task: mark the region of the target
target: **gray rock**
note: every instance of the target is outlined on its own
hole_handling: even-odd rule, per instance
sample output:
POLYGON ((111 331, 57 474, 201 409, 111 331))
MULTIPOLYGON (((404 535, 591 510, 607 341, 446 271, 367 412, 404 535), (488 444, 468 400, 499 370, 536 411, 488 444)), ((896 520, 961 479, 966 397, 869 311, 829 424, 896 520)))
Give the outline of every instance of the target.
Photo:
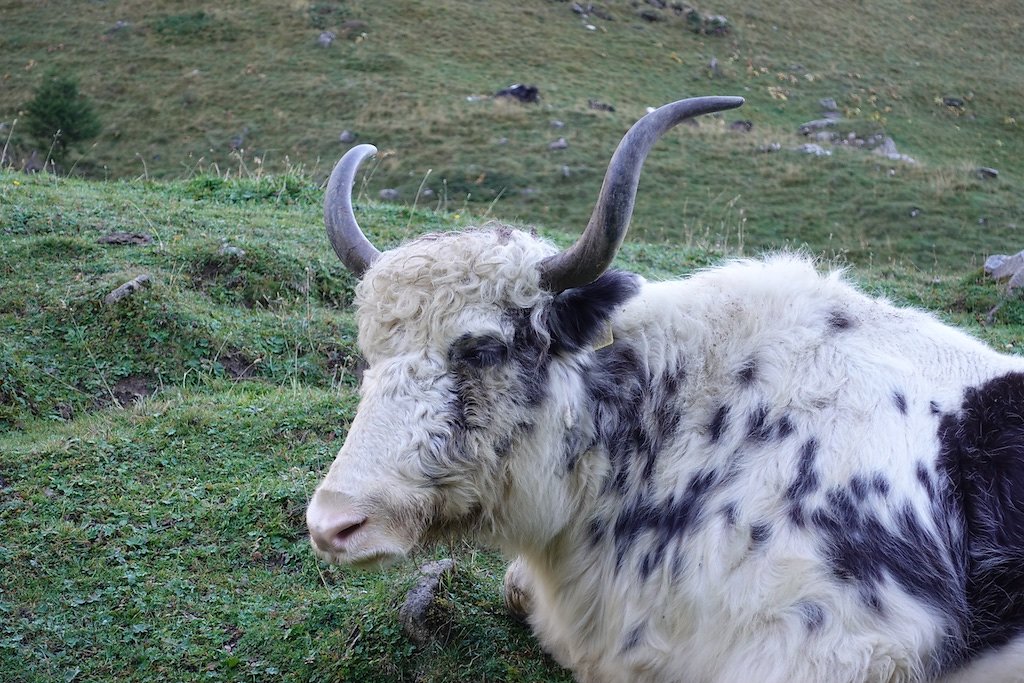
POLYGON ((342 131, 339 135, 339 142, 347 144, 354 142, 357 138, 356 134, 351 131, 346 129, 342 131))
POLYGON ((400 195, 399 190, 392 188, 386 188, 379 191, 379 199, 386 201, 395 201, 399 199, 400 195))
POLYGON ((878 155, 894 161, 901 161, 912 164, 916 163, 916 160, 909 156, 898 152, 895 143, 891 137, 885 137, 874 150, 874 153, 878 155))
POLYGON ((114 25, 108 28, 104 33, 106 36, 110 36, 128 29, 131 25, 130 23, 124 20, 119 20, 114 23, 114 25))
POLYGON ((812 143, 799 146, 796 150, 802 153, 821 157, 824 156, 832 156, 832 151, 824 148, 820 145, 812 143))
POLYGON ((247 254, 244 250, 238 247, 223 243, 219 249, 217 254, 224 256, 228 256, 239 259, 243 258, 247 254))
POLYGON ((456 565, 451 558, 430 562, 421 567, 419 571, 420 578, 415 586, 407 593, 405 601, 399 612, 399 619, 406 635, 417 645, 424 646, 436 641, 445 639, 450 626, 449 618, 444 607, 438 603, 437 597, 442 581, 452 574, 456 565))
POLYGON ((799 127, 798 132, 802 135, 809 135, 810 133, 825 129, 836 125, 837 119, 823 118, 806 122, 799 127))
POLYGON ((838 107, 835 98, 823 98, 819 100, 819 104, 824 112, 834 112, 838 111, 838 107))
POLYGON ((106 305, 112 305, 137 292, 150 283, 152 277, 148 274, 142 274, 119 286, 104 297, 103 302, 106 305))
POLYGON ((566 178, 570 177, 571 173, 571 168, 567 165, 562 165, 561 168, 561 175, 566 178))
POLYGON ((991 275, 1003 265, 1010 256, 999 254, 995 254, 988 257, 985 262, 983 267, 986 274, 991 275))
POLYGON ((548 144, 549 150, 559 150, 566 149, 569 145, 565 138, 562 137, 548 144))
POLYGON ((337 37, 337 34, 332 31, 325 31, 321 32, 318 38, 318 45, 325 48, 330 46, 334 41, 337 37))
POLYGON ((560 129, 565 127, 565 123, 563 121, 555 119, 551 121, 551 127, 556 129, 560 129))
POLYGON ((1024 251, 1022 251, 1010 256, 1004 255, 993 255, 988 258, 984 264, 985 272, 995 279, 1000 280, 1011 278, 1018 273, 1024 271, 1024 251))
POLYGON ((999 170, 989 167, 979 167, 976 171, 977 178, 986 179, 993 179, 998 178, 999 174, 999 170))

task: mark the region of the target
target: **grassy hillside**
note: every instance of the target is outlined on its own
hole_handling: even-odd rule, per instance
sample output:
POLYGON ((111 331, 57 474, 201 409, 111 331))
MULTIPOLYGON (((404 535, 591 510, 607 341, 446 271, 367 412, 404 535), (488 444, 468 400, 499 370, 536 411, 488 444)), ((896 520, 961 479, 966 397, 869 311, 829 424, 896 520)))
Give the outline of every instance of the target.
MULTIPOLYGON (((440 548, 418 559, 454 553, 459 568, 441 593, 440 622, 446 625, 447 641, 418 649, 403 636, 396 614, 406 591, 415 580, 415 562, 375 575, 318 565, 307 546, 303 507, 344 437, 355 407, 351 278, 331 255, 320 225, 320 193, 308 178, 288 175, 228 181, 207 176, 169 183, 92 182, 0 172, 0 529, 0 681, 133 681, 570 681, 500 605, 501 559, 470 547, 440 548), (102 303, 110 291, 141 274, 150 275, 150 285, 116 304, 102 303), (97 240, 121 231, 153 237, 150 244, 103 244, 97 240)), ((938 310, 1002 348, 1016 349, 1024 338, 1024 305, 975 271, 943 277, 887 266, 855 271, 867 289, 938 310)), ((369 203, 359 207, 364 224, 387 245, 417 232, 462 224, 464 217, 369 203)), ((665 247, 631 240, 619 264, 652 277, 669 277, 720 259, 721 251, 665 247)), ((555 232, 548 235, 564 244, 573 236, 555 232)))
POLYGON ((744 110, 673 134, 653 153, 634 229, 637 238, 683 245, 706 241, 753 250, 790 244, 863 263, 905 262, 924 269, 969 268, 989 253, 1020 250, 1024 101, 1024 13, 1016 0, 999 0, 965 7, 949 0, 885 0, 827 5, 801 0, 755 5, 737 0, 700 0, 699 11, 728 17, 726 35, 696 34, 670 1, 608 0, 584 17, 563 1, 317 2, 122 2, 86 3, 57 0, 45 3, 6 3, 0 42, 0 119, 21 157, 34 145, 13 122, 47 68, 75 74, 98 109, 104 133, 67 165, 94 177, 190 178, 201 170, 233 175, 300 167, 319 180, 349 144, 338 141, 344 129, 385 152, 366 193, 394 187, 402 202, 458 209, 467 203, 500 216, 574 228, 584 224, 607 159, 622 133, 648 107, 693 94, 738 94, 749 99, 744 110), (816 158, 792 150, 809 139, 796 134, 800 124, 821 116, 821 98, 832 98, 845 120, 833 131, 842 136, 888 135, 917 165, 884 159, 862 149, 835 145, 832 157, 816 158), (540 89, 541 103, 527 105, 485 97, 514 82, 532 83, 540 89), (974 174, 979 166, 995 167, 1000 177, 986 182, 974 174), (729 128, 738 117, 753 124, 749 133, 729 128), (611 104, 615 112, 591 109, 590 99, 611 104), (324 30, 337 36, 326 48, 317 42, 324 30), (547 148, 557 138, 566 138, 567 149, 547 148))
MULTIPOLYGON (((0 680, 23 683, 56 681, 441 681, 478 680, 568 681, 517 623, 505 616, 499 590, 503 567, 498 557, 461 546, 436 551, 456 556, 459 568, 442 593, 440 622, 450 629, 448 645, 418 650, 403 636, 396 613, 415 578, 414 565, 366 575, 319 565, 308 548, 303 512, 309 495, 340 445, 355 409, 351 279, 330 253, 319 224, 319 193, 309 181, 292 177, 240 183, 204 178, 169 185, 79 182, 0 173, 0 493, 0 680), (109 291, 144 272, 152 284, 115 305, 102 303, 109 291), (98 238, 120 231, 149 234, 148 245, 99 244, 98 238)), ((438 226, 438 215, 377 207, 370 218, 387 240, 438 226)))

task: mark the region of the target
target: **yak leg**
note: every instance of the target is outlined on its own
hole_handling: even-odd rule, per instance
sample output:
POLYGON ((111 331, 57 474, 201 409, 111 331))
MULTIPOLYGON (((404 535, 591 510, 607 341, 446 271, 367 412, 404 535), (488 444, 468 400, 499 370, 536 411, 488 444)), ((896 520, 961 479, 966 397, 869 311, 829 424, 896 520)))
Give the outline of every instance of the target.
POLYGON ((522 558, 516 558, 509 566, 505 573, 503 585, 505 606, 514 617, 522 621, 526 621, 531 611, 533 596, 530 572, 522 558))

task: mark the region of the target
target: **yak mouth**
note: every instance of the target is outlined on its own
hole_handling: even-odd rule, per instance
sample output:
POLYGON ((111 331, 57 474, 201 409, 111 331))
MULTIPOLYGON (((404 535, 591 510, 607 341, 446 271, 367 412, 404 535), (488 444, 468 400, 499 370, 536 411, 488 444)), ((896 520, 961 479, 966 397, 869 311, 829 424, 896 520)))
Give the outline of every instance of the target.
POLYGON ((368 571, 375 571, 384 569, 394 565, 406 559, 408 552, 396 543, 392 544, 383 543, 370 547, 338 552, 326 551, 320 548, 311 539, 311 545, 317 557, 328 564, 368 571))

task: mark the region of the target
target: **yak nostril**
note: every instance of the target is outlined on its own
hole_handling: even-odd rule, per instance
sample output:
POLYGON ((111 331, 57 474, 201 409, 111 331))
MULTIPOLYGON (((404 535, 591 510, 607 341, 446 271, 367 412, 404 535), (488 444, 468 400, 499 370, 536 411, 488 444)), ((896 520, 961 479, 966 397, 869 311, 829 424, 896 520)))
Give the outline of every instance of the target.
POLYGON ((351 536, 361 528, 366 523, 366 517, 361 515, 347 514, 328 520, 324 520, 317 524, 311 525, 310 530, 311 537, 316 546, 325 551, 333 550, 337 551, 344 550, 351 536))
POLYGON ((349 537, 356 531, 363 526, 366 520, 365 516, 360 518, 354 518, 339 523, 332 531, 331 537, 333 543, 344 545, 349 537))

